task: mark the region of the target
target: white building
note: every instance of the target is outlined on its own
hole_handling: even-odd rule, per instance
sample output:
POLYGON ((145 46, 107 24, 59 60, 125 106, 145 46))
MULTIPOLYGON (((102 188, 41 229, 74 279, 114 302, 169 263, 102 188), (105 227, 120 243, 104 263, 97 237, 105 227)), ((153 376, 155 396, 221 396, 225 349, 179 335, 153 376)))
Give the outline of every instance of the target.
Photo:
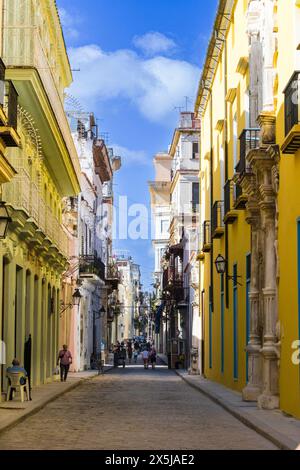
POLYGON ((116 319, 118 323, 115 326, 117 332, 117 336, 116 340, 121 341, 132 339, 135 335, 135 322, 136 316, 139 311, 140 301, 141 279, 140 270, 139 266, 135 263, 127 251, 117 251, 115 254, 117 267, 120 274, 120 282, 118 290, 118 299, 120 306, 120 314, 116 319))
POLYGON ((112 236, 111 229, 113 222, 113 216, 112 203, 113 199, 112 188, 113 172, 120 168, 120 157, 114 158, 112 150, 107 149, 104 141, 98 138, 98 131, 93 114, 85 113, 76 114, 68 113, 70 119, 73 139, 78 153, 81 169, 81 191, 80 196, 66 200, 66 208, 64 216, 66 225, 73 236, 72 263, 68 274, 80 288, 81 298, 80 306, 72 309, 72 317, 66 327, 69 331, 69 345, 73 355, 73 370, 78 371, 90 368, 92 358, 99 358, 101 353, 106 354, 108 347, 107 318, 108 306, 108 296, 111 292, 110 284, 107 280, 112 254, 112 236))
POLYGON ((163 341, 163 348, 165 353, 169 354, 172 368, 177 364, 180 356, 185 355, 185 365, 189 366, 191 361, 190 354, 192 346, 198 349, 200 345, 197 335, 199 326, 197 320, 199 309, 199 298, 196 280, 198 266, 197 261, 198 230, 199 220, 199 158, 200 122, 190 111, 180 114, 180 122, 174 133, 168 156, 171 161, 171 171, 169 187, 169 194, 165 196, 165 200, 170 199, 170 222, 167 246, 162 262, 163 271, 162 294, 165 322, 160 318, 163 341))

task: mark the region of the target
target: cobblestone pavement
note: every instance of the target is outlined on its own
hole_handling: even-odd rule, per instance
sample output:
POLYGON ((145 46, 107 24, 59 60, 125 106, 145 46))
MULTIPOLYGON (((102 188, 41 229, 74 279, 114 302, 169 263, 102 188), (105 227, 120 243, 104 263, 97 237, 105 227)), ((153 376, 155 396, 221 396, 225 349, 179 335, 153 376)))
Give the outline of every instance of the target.
POLYGON ((73 449, 138 450, 142 449, 157 450, 174 449, 178 450, 227 449, 276 449, 271 443, 245 426, 216 404, 189 386, 179 377, 161 365, 154 370, 145 370, 139 365, 116 370, 87 382, 48 405, 41 411, 0 436, 0 450, 36 449, 73 449))

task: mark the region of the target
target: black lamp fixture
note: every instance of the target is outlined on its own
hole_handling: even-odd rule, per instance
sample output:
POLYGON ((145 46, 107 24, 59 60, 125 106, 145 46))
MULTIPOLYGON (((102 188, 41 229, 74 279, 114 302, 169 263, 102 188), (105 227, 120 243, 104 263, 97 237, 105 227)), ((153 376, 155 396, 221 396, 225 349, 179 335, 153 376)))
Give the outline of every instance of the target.
POLYGON ((215 261, 215 265, 216 267, 217 273, 222 275, 226 274, 227 279, 230 280, 235 281, 238 285, 242 286, 242 284, 237 281, 238 278, 242 278, 242 276, 237 276, 239 275, 232 276, 228 274, 227 273, 227 260, 220 254, 219 254, 215 261))
POLYGON ((8 211, 4 201, 0 201, 0 239, 4 240, 6 238, 9 224, 12 220, 8 213, 8 211))
POLYGON ((73 306, 79 306, 80 304, 80 303, 82 296, 79 289, 76 289, 72 296, 73 300, 73 306))
POLYGON ((219 254, 215 261, 215 263, 216 269, 218 274, 225 274, 227 270, 227 263, 225 259, 222 255, 219 254))
POLYGON ((74 307, 72 306, 77 306, 79 307, 82 296, 79 289, 77 287, 74 292, 72 296, 72 303, 66 304, 65 305, 62 301, 61 303, 61 307, 60 316, 68 309, 74 307))

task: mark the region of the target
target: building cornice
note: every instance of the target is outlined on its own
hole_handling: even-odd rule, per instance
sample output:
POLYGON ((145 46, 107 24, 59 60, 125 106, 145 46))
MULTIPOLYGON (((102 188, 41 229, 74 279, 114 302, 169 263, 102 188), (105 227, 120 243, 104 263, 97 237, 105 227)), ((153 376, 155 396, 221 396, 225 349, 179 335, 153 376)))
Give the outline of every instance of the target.
POLYGON ((212 88, 220 58, 223 52, 224 46, 224 40, 228 33, 234 8, 236 4, 237 0, 220 0, 214 25, 212 34, 207 51, 206 58, 199 84, 195 106, 195 114, 199 116, 204 114, 212 88))

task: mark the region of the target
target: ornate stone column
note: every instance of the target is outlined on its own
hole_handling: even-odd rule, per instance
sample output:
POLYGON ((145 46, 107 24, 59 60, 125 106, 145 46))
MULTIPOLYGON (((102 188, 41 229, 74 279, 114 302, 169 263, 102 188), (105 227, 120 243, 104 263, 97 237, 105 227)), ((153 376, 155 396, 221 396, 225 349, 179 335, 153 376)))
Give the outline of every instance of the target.
POLYGON ((279 374, 278 360, 279 356, 278 343, 276 329, 278 318, 277 293, 277 266, 276 239, 277 235, 276 224, 276 204, 277 194, 274 190, 274 169, 278 164, 276 156, 277 155, 275 141, 276 143, 275 128, 276 120, 272 113, 262 113, 259 118, 259 122, 261 129, 261 142, 260 151, 254 163, 256 170, 259 174, 259 190, 261 198, 260 206, 264 237, 264 282, 262 291, 263 295, 263 323, 264 329, 263 346, 261 351, 263 359, 263 390, 258 399, 258 406, 265 409, 274 409, 279 407, 279 390, 278 386, 279 374))
POLYGON ((264 308, 264 330, 263 347, 261 351, 263 358, 263 391, 258 400, 259 407, 266 409, 274 409, 279 407, 278 382, 278 352, 276 331, 277 319, 277 303, 276 276, 277 272, 276 267, 275 242, 275 204, 262 202, 261 208, 264 214, 265 244, 265 286, 263 290, 264 308))
POLYGON ((243 389, 243 399, 246 401, 256 401, 261 393, 262 389, 262 374, 261 370, 262 366, 261 355, 260 351, 262 346, 260 328, 260 296, 259 273, 259 265, 260 261, 259 248, 259 240, 260 220, 259 209, 256 201, 253 198, 249 200, 247 207, 249 214, 247 221, 251 226, 251 282, 249 298, 250 296, 250 338, 246 349, 248 354, 248 370, 249 378, 247 386, 243 389))

